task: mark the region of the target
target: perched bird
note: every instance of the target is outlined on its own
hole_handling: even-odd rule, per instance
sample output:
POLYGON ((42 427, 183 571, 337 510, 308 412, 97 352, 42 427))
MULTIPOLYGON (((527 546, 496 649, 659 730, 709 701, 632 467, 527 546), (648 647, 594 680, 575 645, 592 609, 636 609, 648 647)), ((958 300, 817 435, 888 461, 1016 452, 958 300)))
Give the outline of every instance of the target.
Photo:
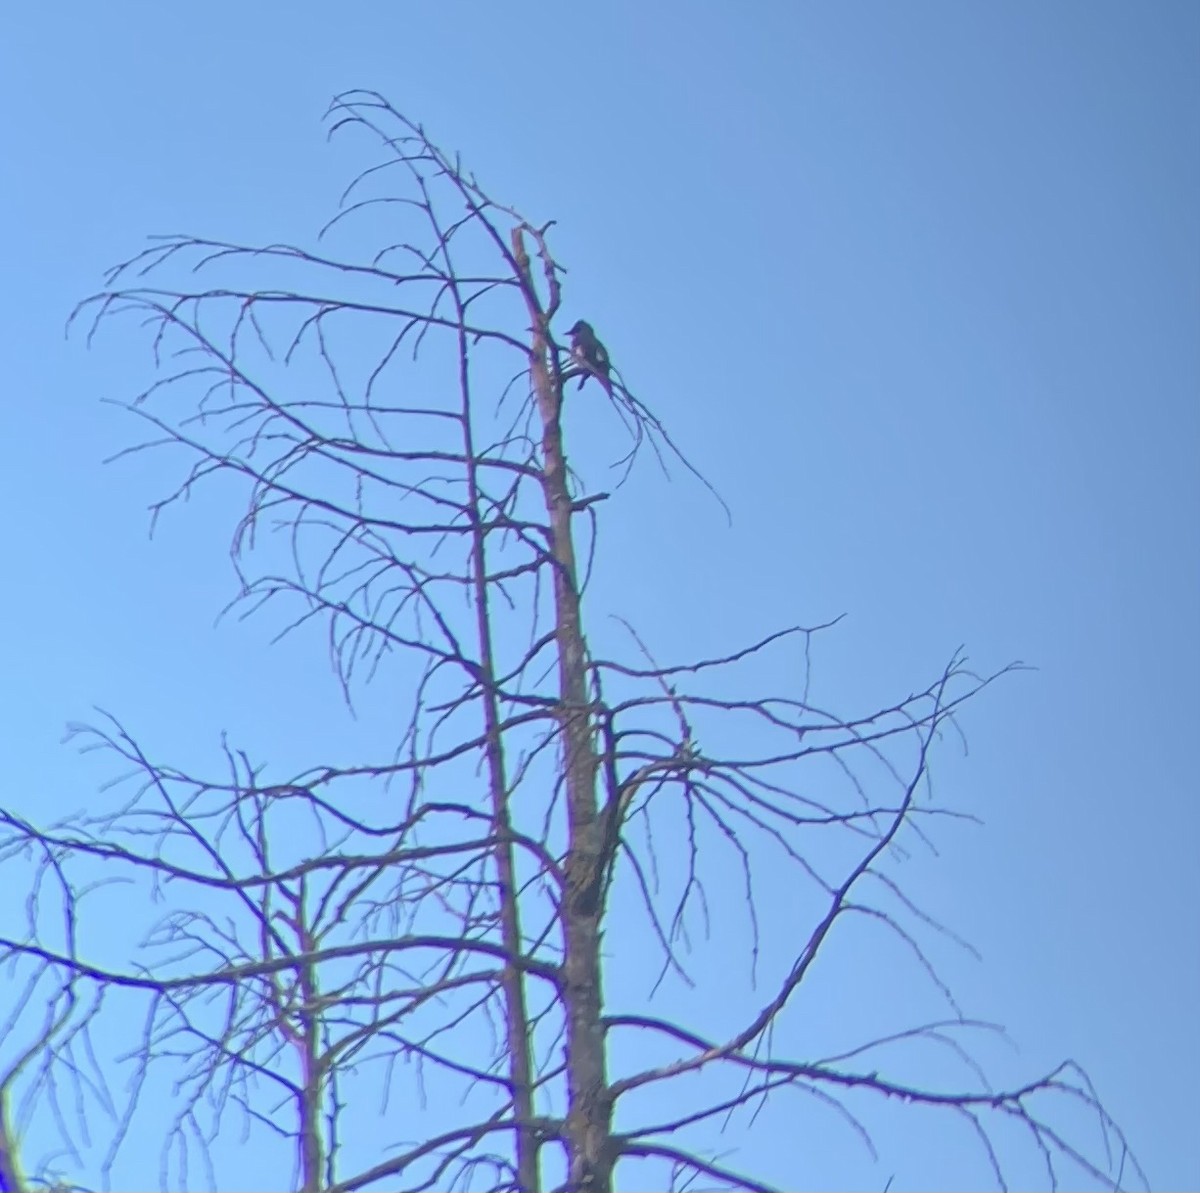
POLYGON ((578 387, 582 389, 589 373, 597 377, 611 396, 612 392, 612 384, 610 378, 610 358, 607 350, 597 337, 591 325, 583 320, 578 320, 569 330, 572 356, 585 372, 578 387))

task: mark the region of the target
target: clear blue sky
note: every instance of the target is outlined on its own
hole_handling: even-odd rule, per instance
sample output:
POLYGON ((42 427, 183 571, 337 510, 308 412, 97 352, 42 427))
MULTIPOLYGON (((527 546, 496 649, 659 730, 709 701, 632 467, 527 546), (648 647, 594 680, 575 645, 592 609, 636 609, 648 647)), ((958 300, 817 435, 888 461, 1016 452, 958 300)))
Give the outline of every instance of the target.
MULTIPOLYGON (((985 817, 985 828, 952 833, 914 875, 927 906, 980 948, 984 962, 948 961, 965 1009, 1009 1026, 1029 1074, 1068 1056, 1085 1065, 1158 1189, 1200 1187, 1200 869, 1197 865, 1200 630, 1200 7, 1189 0, 974 3, 515 3, 109 3, 20 5, 7 13, 1 50, 4 412, 3 737, 6 805, 47 819, 98 802, 105 767, 58 744, 64 723, 110 708, 170 761, 210 763, 223 730, 287 774, 382 727, 379 717, 349 723, 313 651, 267 645, 267 624, 211 626, 233 589, 223 509, 201 500, 167 520, 151 544, 143 511, 178 471, 167 454, 102 466, 139 428, 100 398, 128 396, 143 367, 132 335, 90 354, 61 334, 69 308, 151 232, 308 243, 365 153, 349 144, 326 147, 320 117, 333 92, 376 87, 469 162, 492 191, 538 220, 554 217, 575 305, 598 326, 623 371, 733 506, 732 531, 696 486, 643 476, 606 510, 609 551, 596 588, 667 660, 729 647, 731 635, 849 615, 817 657, 818 692, 861 708, 924 681, 961 642, 984 669, 1018 658, 1039 667, 991 691, 966 718, 971 755, 945 767, 959 805, 985 817)), ((768 1162, 795 1185, 937 1185, 939 1129, 922 1120, 879 1167, 782 1140, 768 1162)), ((964 1157, 945 1184, 984 1184, 987 1171, 964 1157)), ((156 1155, 125 1179, 153 1184, 156 1155)))

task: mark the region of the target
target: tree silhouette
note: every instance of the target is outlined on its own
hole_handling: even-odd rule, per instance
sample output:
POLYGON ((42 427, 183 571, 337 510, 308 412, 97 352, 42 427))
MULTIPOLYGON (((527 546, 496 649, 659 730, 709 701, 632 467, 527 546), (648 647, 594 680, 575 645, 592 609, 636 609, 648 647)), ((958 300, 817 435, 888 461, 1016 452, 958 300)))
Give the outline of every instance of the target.
POLYGON ((551 230, 494 201, 466 169, 377 94, 354 91, 333 101, 330 130, 369 134, 382 158, 356 178, 322 237, 351 242, 344 258, 279 244, 256 248, 186 236, 164 237, 119 267, 73 317, 88 333, 129 318, 147 330, 157 375, 127 406, 151 431, 131 452, 167 446, 186 455, 181 483, 153 506, 153 515, 221 477, 246 496, 232 539, 239 613, 278 608, 284 634, 320 626, 345 700, 386 698, 407 712, 377 758, 310 764, 285 779, 226 742, 222 773, 196 776, 160 762, 115 718, 74 734, 121 760, 120 795, 107 810, 46 827, 0 811, 4 873, 28 866, 25 930, 0 939, 13 1000, 0 1079, 0 1189, 40 1187, 55 1174, 22 1172, 19 1140, 32 1115, 55 1116, 69 1168, 107 1122, 102 1179, 125 1149, 145 1147, 146 1115, 171 1107, 159 1157, 163 1187, 187 1186, 196 1165, 219 1188, 217 1133, 280 1155, 280 1178, 303 1190, 552 1188, 599 1193, 615 1186, 769 1188, 718 1136, 752 1141, 758 1115, 783 1098, 836 1115, 873 1151, 868 1106, 916 1104, 967 1124, 1003 1187, 1010 1148, 1032 1148, 1053 1186, 1061 1170, 1109 1188, 1141 1173, 1082 1071, 1070 1062, 1016 1087, 994 1088, 969 1049, 972 1036, 1000 1029, 963 1016, 928 955, 927 939, 950 935, 903 890, 891 863, 954 812, 928 792, 929 754, 966 702, 1010 669, 978 676, 958 652, 915 692, 858 716, 824 710, 810 697, 809 642, 828 626, 784 628, 712 657, 667 665, 623 622, 620 649, 603 655, 585 632, 584 596, 605 507, 642 459, 691 467, 616 367, 603 388, 571 353, 551 230), (824 1058, 795 1047, 795 1008, 832 938, 864 920, 890 933, 951 1008, 943 1019, 901 1026, 824 1058), (119 876, 160 906, 136 955, 100 962, 87 946, 99 875, 119 876), (600 402, 629 439, 612 492, 593 491, 568 463, 566 437, 574 401, 600 402), (739 696, 739 665, 780 649, 804 661, 795 692, 739 696), (922 1042, 947 1049, 959 1068, 956 1084, 924 1076, 922 1042), (792 891, 794 914, 762 914, 765 889, 792 891), (142 1026, 120 1058, 107 1051, 135 1016, 142 1026), (1078 1138, 1099 1123, 1099 1148, 1078 1138), (715 982, 739 993, 713 1000, 715 982), (620 966, 620 993, 604 990, 620 966))

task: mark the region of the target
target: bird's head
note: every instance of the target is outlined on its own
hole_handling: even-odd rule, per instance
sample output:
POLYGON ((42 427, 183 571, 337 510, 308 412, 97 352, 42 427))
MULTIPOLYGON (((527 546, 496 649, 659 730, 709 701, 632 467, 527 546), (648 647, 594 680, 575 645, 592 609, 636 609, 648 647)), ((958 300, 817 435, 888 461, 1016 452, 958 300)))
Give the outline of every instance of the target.
POLYGON ((572 336, 589 336, 593 334, 593 329, 589 323, 581 319, 576 321, 569 330, 568 334, 572 336))

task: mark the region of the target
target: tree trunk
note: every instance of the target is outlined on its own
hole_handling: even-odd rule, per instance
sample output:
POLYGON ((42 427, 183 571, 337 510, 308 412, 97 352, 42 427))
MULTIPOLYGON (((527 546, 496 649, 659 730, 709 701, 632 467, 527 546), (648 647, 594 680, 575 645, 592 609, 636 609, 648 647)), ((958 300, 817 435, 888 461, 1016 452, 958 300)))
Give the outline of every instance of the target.
POLYGON ((612 1172, 611 1105, 606 1074, 600 962, 600 898, 601 847, 596 798, 597 762, 588 697, 586 658, 571 527, 572 510, 561 431, 562 384, 549 372, 546 318, 538 303, 522 232, 519 227, 513 231, 512 244, 529 307, 533 338, 530 354, 531 379, 543 425, 542 486, 551 527, 560 697, 559 714, 564 763, 568 835, 566 868, 567 888, 562 917, 564 932, 563 1000, 566 1019, 568 1184, 573 1193, 610 1193, 612 1172))

